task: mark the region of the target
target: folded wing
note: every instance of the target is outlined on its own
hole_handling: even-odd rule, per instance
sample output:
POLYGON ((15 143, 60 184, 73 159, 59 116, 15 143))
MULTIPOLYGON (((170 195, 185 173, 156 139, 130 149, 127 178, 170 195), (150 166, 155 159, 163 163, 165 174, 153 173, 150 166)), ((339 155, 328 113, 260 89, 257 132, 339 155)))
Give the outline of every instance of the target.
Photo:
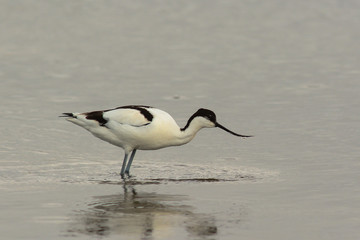
POLYGON ((148 109, 151 107, 143 106, 123 106, 125 107, 120 107, 115 109, 107 110, 106 109, 103 113, 103 118, 107 121, 115 121, 120 124, 125 124, 137 127, 148 125, 152 121, 153 117, 153 116, 148 109))

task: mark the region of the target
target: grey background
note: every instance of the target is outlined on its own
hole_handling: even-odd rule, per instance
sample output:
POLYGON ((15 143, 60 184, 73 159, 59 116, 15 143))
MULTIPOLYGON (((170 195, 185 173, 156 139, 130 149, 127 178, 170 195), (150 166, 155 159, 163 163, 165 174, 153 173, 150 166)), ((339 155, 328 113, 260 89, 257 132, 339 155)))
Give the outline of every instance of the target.
POLYGON ((360 3, 354 0, 286 1, 85 1, 12 1, 0 0, 0 111, 1 115, 0 142, 0 234, 5 239, 119 239, 358 239, 360 222, 359 159, 359 121, 360 3), (83 130, 57 117, 63 112, 81 112, 110 108, 128 104, 146 104, 168 111, 182 127, 192 113, 202 106, 214 110, 220 123, 237 132, 255 135, 252 139, 241 140, 218 129, 205 129, 188 145, 156 151, 139 152, 133 166, 134 181, 125 187, 118 177, 123 151, 97 139, 83 130))

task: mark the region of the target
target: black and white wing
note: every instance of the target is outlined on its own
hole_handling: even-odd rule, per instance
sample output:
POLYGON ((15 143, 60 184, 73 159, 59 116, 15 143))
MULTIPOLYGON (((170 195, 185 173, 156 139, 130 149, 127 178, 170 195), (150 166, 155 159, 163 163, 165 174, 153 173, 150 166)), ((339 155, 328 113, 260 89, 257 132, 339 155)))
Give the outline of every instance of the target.
POLYGON ((107 121, 116 121, 116 122, 121 124, 125 124, 137 127, 148 125, 148 124, 152 122, 153 116, 149 110, 152 107, 144 106, 132 105, 130 106, 124 106, 113 109, 103 111, 102 116, 103 120, 100 119, 99 123, 103 122, 102 123, 102 125, 106 124, 107 121))

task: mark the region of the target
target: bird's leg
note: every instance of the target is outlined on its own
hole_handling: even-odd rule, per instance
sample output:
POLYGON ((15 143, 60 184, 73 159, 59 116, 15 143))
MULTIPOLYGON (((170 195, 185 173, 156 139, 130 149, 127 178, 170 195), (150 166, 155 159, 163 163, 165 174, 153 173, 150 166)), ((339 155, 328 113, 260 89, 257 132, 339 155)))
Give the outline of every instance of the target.
POLYGON ((136 151, 136 149, 133 150, 128 163, 125 171, 125 174, 129 176, 129 174, 130 168, 134 158, 136 151))
POLYGON ((128 153, 125 153, 124 160, 123 161, 121 170, 120 174, 122 179, 124 179, 124 174, 127 161, 128 155, 128 153))

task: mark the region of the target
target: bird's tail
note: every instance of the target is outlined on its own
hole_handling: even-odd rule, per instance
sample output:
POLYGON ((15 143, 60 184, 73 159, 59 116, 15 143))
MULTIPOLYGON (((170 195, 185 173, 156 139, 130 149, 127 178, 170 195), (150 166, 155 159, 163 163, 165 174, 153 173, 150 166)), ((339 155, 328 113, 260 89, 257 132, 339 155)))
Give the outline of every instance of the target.
POLYGON ((61 117, 71 117, 75 118, 75 115, 72 113, 62 113, 63 115, 58 116, 61 117))
POLYGON ((63 115, 58 116, 60 117, 64 117, 67 121, 71 122, 88 130, 93 127, 96 126, 98 126, 98 122, 96 121, 91 120, 87 119, 85 114, 79 113, 62 113, 63 115))

